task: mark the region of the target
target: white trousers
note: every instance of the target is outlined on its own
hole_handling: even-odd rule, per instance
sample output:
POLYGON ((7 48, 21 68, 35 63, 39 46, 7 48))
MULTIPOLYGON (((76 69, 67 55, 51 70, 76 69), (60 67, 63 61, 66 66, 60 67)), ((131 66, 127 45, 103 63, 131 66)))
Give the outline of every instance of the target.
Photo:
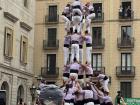
POLYGON ((91 24, 91 19, 86 19, 86 30, 90 33, 91 32, 90 28, 91 24))
POLYGON ((79 49, 79 59, 80 63, 84 64, 83 63, 83 49, 79 49))
POLYGON ((65 47, 63 47, 64 55, 64 65, 67 65, 68 60, 69 56, 69 48, 65 47))
POLYGON ((80 21, 81 23, 81 17, 79 16, 73 16, 72 19, 73 25, 73 29, 74 31, 76 28, 79 33, 81 29, 80 21))
POLYGON ((83 105, 94 105, 94 102, 89 102, 87 103, 83 105))
POLYGON ((91 57, 92 47, 86 47, 86 61, 91 64, 91 57))
POLYGON ((65 16, 63 15, 61 16, 65 23, 65 28, 66 30, 70 30, 70 20, 65 16))
POLYGON ((90 27, 91 25, 91 20, 95 17, 95 13, 91 13, 93 14, 89 14, 86 18, 86 31, 87 29, 90 34, 91 31, 90 27))
POLYGON ((109 92, 108 84, 109 80, 108 78, 107 80, 101 81, 101 84, 104 90, 108 92, 109 92))
POLYGON ((66 103, 65 101, 64 105, 75 105, 72 103, 66 103))
POLYGON ((79 44, 72 44, 71 47, 71 61, 72 63, 75 56, 76 58, 79 63, 79 44))

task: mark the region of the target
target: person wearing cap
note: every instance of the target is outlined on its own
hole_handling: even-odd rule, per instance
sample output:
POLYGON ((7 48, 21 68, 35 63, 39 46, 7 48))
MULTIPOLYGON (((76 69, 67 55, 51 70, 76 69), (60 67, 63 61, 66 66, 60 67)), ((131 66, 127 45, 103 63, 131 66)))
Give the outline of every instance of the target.
POLYGON ((109 92, 108 85, 109 80, 108 76, 107 76, 104 74, 98 74, 97 78, 102 86, 102 89, 103 87, 104 91, 109 92))
POLYGON ((125 103, 125 102, 121 93, 121 91, 117 91, 118 95, 116 97, 117 105, 123 105, 120 103, 125 103))
POLYGON ((73 62, 74 58, 74 56, 79 63, 79 44, 80 36, 77 31, 78 30, 75 30, 74 34, 71 35, 71 64, 73 62))
POLYGON ((71 5, 69 4, 67 4, 66 8, 65 6, 63 13, 62 11, 62 16, 61 16, 65 23, 65 30, 68 31, 69 31, 71 22, 72 15, 71 12, 71 5))
POLYGON ((89 32, 87 31, 86 29, 85 34, 86 48, 86 61, 89 63, 91 63, 91 59, 92 45, 92 38, 89 32))
POLYGON ((64 66, 66 66, 68 61, 69 55, 69 51, 70 45, 71 35, 70 37, 71 33, 72 32, 67 32, 67 34, 64 38, 64 44, 63 48, 64 54, 64 66))

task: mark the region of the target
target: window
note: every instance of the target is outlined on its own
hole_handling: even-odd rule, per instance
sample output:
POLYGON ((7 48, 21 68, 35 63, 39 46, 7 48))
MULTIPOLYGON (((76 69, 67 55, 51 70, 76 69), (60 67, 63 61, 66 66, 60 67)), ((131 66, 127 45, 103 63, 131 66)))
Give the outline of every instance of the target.
POLYGON ((132 35, 131 29, 132 31, 131 26, 122 26, 121 29, 121 38, 128 38, 129 39, 132 35))
POLYGON ((96 14, 95 18, 102 18, 102 3, 93 3, 94 10, 95 12, 95 16, 96 14))
POLYGON ((131 98, 132 92, 132 83, 130 82, 121 82, 121 86, 119 87, 122 89, 120 89, 122 93, 123 97, 127 98, 131 98))
POLYGON ((57 29, 55 28, 48 28, 48 47, 56 47, 56 43, 57 45, 56 40, 56 35, 57 29))
POLYGON ((9 58, 12 58, 13 44, 13 30, 7 27, 5 27, 5 31, 4 42, 4 55, 9 58))
POLYGON ((93 41, 93 45, 98 45, 102 43, 102 27, 93 27, 92 30, 92 35, 93 41))
POLYGON ((20 57, 21 63, 26 64, 27 64, 27 51, 28 47, 27 49, 28 44, 28 40, 25 36, 21 36, 21 42, 20 53, 20 57))
POLYGON ((24 0, 24 7, 28 7, 28 0, 24 0))
POLYGON ((122 71, 125 70, 123 71, 131 70, 132 62, 132 54, 130 53, 122 53, 121 56, 121 69, 122 71))
POLYGON ((51 22, 56 22, 57 20, 57 6, 56 5, 53 5, 49 6, 48 21, 51 22))
POLYGON ((126 1, 122 2, 121 7, 122 5, 122 17, 127 18, 131 18, 132 14, 131 6, 131 2, 129 1, 124 2, 126 1))
POLYGON ((92 56, 92 66, 94 71, 96 71, 101 70, 102 64, 102 54, 100 53, 93 53, 92 56))
POLYGON ((47 73, 50 74, 55 74, 56 72, 56 54, 47 54, 47 73))

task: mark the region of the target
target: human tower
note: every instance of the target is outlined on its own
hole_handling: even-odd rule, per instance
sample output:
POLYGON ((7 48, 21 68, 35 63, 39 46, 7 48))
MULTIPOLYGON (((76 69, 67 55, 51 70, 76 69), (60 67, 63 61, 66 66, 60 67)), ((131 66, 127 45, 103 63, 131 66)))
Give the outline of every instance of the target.
POLYGON ((88 2, 87 2, 84 6, 80 0, 74 0, 71 4, 67 4, 62 13, 62 19, 64 20, 65 24, 65 30, 67 34, 65 35, 64 40, 64 44, 63 48, 64 52, 64 61, 63 82, 63 86, 60 87, 63 89, 63 93, 64 105, 113 105, 112 102, 110 95, 109 97, 109 92, 108 85, 109 79, 106 75, 101 73, 97 73, 95 74, 92 68, 91 63, 92 42, 91 32, 90 28, 91 24, 91 20, 95 18, 94 8, 92 3, 88 2), (85 41, 86 47, 86 62, 84 65, 83 60, 83 45, 85 41), (93 74, 98 81, 99 82, 94 83, 91 81, 93 76, 93 74), (85 29, 84 33, 85 35, 82 34, 84 25, 85 25, 85 29), (68 55, 72 54, 71 55, 71 56, 68 55))

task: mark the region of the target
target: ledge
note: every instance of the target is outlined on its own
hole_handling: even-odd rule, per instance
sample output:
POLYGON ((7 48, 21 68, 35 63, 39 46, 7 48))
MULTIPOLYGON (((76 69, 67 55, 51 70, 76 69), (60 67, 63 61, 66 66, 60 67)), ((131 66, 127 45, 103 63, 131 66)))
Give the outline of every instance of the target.
POLYGON ((32 27, 27 24, 24 22, 20 22, 20 26, 27 31, 31 31, 32 27))
POLYGON ((27 72, 20 70, 20 69, 9 66, 8 66, 4 64, 0 63, 0 67, 5 68, 8 70, 9 70, 20 73, 24 75, 26 75, 32 77, 35 75, 29 72, 27 72))
POLYGON ((8 12, 4 12, 4 17, 5 17, 11 21, 15 23, 15 21, 16 23, 19 19, 10 13, 8 12))

